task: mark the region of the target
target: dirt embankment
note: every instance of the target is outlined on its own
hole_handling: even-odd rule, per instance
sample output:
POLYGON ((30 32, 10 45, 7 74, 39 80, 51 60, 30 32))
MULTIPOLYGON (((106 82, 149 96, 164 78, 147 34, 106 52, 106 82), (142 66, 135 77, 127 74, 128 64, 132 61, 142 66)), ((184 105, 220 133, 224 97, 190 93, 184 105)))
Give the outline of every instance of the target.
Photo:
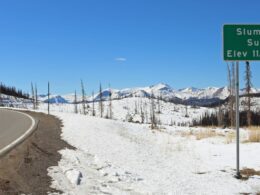
POLYGON ((58 192, 50 187, 51 179, 47 174, 47 168, 51 166, 56 166, 61 158, 61 155, 57 152, 65 147, 73 149, 73 148, 60 138, 62 123, 59 119, 53 116, 40 113, 26 112, 28 114, 39 120, 38 129, 25 141, 17 147, 4 157, 0 159, 0 194, 3 195, 29 194, 36 195, 40 195, 47 194, 47 192, 58 192))

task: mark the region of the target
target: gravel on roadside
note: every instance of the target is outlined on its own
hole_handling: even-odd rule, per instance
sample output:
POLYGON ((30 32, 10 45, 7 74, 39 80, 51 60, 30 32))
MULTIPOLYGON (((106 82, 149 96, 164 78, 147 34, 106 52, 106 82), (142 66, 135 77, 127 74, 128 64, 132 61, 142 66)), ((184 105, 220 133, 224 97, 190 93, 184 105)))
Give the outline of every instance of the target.
POLYGON ((52 166, 56 166, 61 158, 61 156, 58 151, 64 148, 74 149, 74 148, 61 139, 61 133, 62 123, 59 119, 54 116, 41 113, 29 112, 25 112, 30 115, 39 121, 38 127, 36 131, 26 140, 18 146, 5 156, 0 159, 0 194, 7 195, 26 194, 39 195, 43 195, 49 192, 55 192, 59 194, 60 192, 50 187, 51 183, 51 179, 48 175, 47 168, 52 166))

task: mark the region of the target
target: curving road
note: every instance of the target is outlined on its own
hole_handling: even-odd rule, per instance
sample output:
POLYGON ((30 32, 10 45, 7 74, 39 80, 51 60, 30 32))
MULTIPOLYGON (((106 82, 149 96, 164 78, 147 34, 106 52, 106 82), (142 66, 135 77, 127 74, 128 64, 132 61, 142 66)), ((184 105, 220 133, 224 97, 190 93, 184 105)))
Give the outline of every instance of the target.
POLYGON ((4 109, 0 109, 0 155, 3 153, 7 152, 25 139, 33 131, 35 124, 35 122, 33 118, 26 114, 20 112, 9 110, 4 109))

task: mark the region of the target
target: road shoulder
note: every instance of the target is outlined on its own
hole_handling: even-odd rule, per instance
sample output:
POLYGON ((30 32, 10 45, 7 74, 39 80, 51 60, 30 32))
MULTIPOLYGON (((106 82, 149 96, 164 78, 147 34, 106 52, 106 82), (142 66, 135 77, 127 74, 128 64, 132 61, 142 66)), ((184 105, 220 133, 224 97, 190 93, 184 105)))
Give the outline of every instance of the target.
POLYGON ((0 194, 23 194, 21 193, 29 194, 47 194, 47 192, 59 192, 51 188, 50 187, 51 183, 51 179, 48 175, 47 168, 52 166, 56 166, 61 158, 61 156, 58 151, 64 148, 68 148, 72 149, 74 148, 61 139, 61 134, 62 122, 58 118, 41 113, 25 112, 39 121, 38 128, 28 139, 18 146, 5 156, 0 159, 0 194))

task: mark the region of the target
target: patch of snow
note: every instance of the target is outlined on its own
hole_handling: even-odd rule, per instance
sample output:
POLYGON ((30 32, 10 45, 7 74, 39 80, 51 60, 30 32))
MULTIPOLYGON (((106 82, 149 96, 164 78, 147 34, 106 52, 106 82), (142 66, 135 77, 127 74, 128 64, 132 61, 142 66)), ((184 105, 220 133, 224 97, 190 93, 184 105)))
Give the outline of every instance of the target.
MULTIPOLYGON (((260 180, 255 177, 253 177, 246 181, 238 180, 234 178, 235 170, 235 142, 227 144, 224 136, 211 137, 207 139, 198 140, 193 136, 189 137, 181 136, 182 132, 193 132, 200 131, 201 128, 166 126, 160 130, 150 130, 149 126, 144 124, 136 124, 81 115, 55 112, 55 115, 62 119, 64 126, 62 130, 62 138, 78 149, 74 150, 65 149, 61 151, 62 157, 59 165, 48 170, 50 175, 54 180, 51 186, 63 191, 67 194, 75 194, 79 195, 88 194, 226 194, 255 193, 260 191, 260 180), (79 186, 69 180, 65 170, 76 170, 83 174, 82 180, 79 186)), ((248 167, 260 170, 260 156, 257 154, 260 149, 260 143, 252 144, 243 144, 241 146, 241 167, 248 167)), ((211 129, 222 134, 226 133, 221 129, 211 129)), ((246 135, 246 130, 242 130, 241 136, 246 135)))

